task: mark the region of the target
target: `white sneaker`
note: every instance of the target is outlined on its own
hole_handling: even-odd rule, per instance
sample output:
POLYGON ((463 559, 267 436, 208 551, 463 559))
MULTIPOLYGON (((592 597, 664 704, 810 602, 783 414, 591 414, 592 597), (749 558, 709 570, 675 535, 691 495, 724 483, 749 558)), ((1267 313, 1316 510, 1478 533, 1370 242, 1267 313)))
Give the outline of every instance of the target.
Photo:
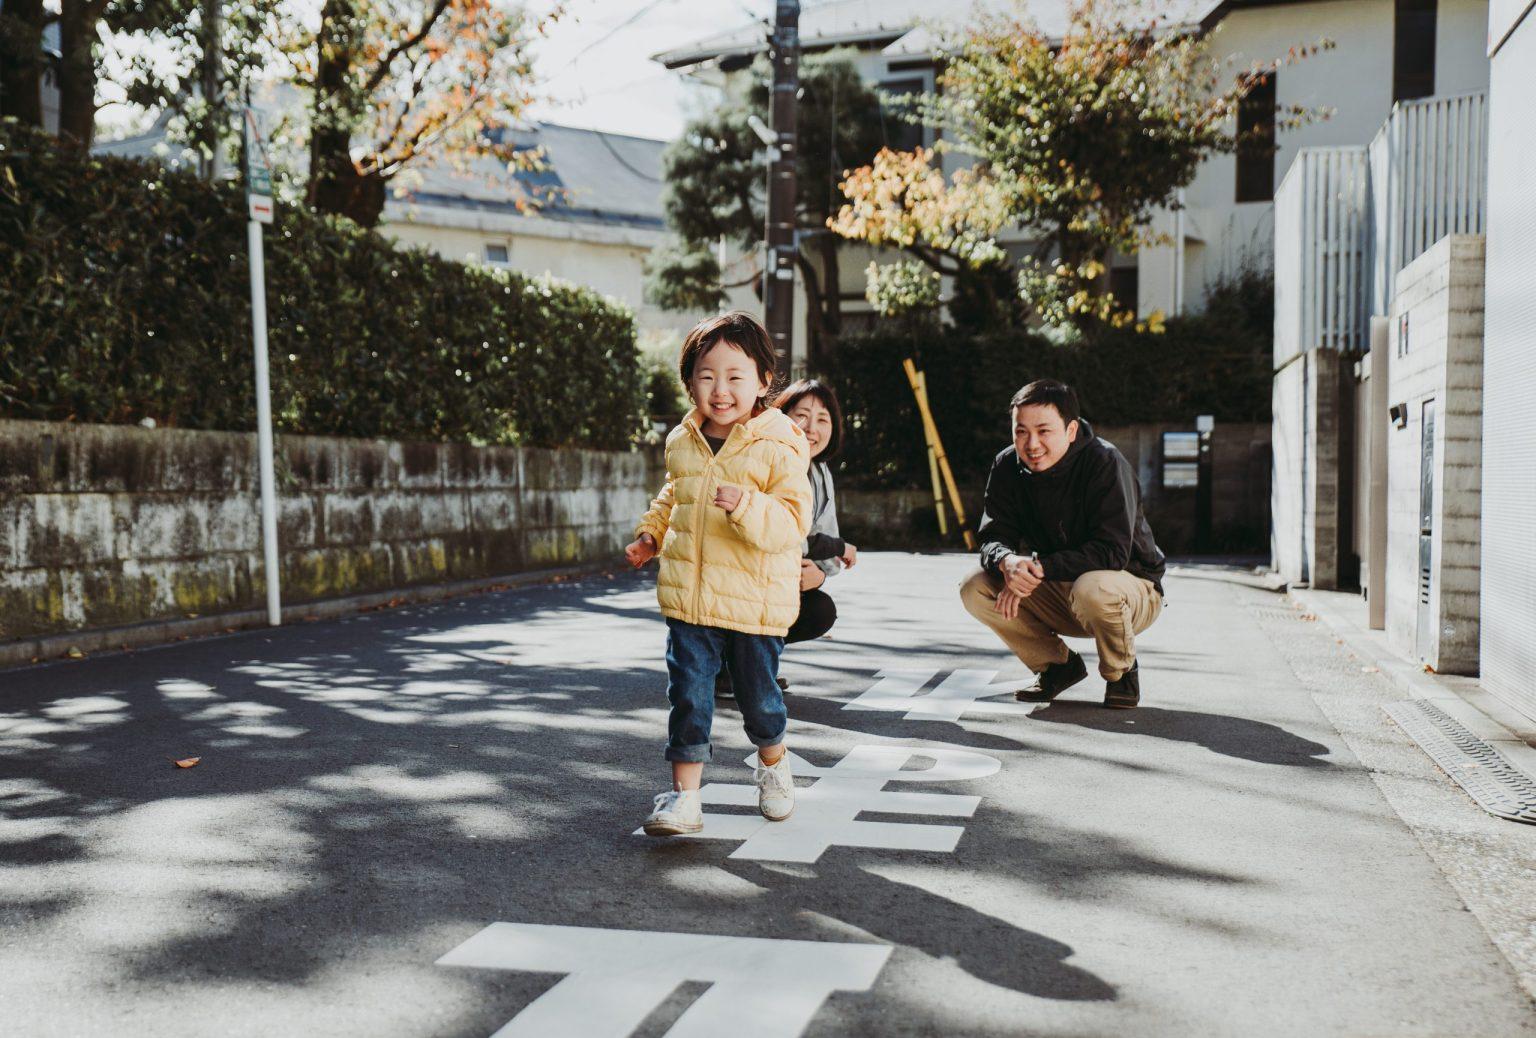
POLYGON ((792 814, 795 804, 795 788, 787 752, 773 766, 763 765, 760 755, 754 771, 754 778, 759 790, 759 809, 761 814, 770 821, 783 821, 792 814))
POLYGON ((703 829, 701 800, 699 790, 682 791, 674 790, 657 795, 654 800, 654 809, 645 822, 643 827, 646 834, 652 836, 669 836, 696 833, 703 829))

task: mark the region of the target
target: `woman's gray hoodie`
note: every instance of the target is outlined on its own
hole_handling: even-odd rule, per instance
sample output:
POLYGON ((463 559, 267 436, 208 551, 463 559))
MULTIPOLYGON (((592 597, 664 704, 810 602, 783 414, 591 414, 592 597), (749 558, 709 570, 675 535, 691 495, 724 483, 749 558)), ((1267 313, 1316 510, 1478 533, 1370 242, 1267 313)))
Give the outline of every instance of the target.
POLYGON ((811 560, 828 576, 836 575, 842 569, 838 559, 845 550, 845 542, 840 538, 836 512, 835 493, 831 474, 827 464, 812 461, 809 472, 813 493, 813 513, 811 527, 803 549, 804 557, 811 560))

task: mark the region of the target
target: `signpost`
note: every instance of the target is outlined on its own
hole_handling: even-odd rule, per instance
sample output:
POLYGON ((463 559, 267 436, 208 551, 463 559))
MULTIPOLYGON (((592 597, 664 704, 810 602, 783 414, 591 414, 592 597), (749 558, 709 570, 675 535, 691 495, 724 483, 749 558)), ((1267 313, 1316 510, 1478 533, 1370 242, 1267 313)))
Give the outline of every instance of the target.
POLYGON ((280 576, 277 534, 273 438, 271 418, 262 225, 273 221, 272 168, 270 158, 257 111, 247 106, 243 112, 247 211, 258 435, 258 447, 263 547, 268 621, 273 627, 280 624, 280 576))

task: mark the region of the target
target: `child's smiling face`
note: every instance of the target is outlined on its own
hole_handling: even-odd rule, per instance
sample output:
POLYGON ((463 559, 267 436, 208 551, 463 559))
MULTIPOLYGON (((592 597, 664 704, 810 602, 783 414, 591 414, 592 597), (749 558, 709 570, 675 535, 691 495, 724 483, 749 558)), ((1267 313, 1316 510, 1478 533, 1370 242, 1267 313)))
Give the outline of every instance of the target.
POLYGON ((758 370, 756 363, 741 348, 721 340, 696 360, 690 382, 690 394, 703 420, 704 431, 714 436, 725 436, 733 425, 750 417, 757 402, 769 392, 769 382, 758 370))

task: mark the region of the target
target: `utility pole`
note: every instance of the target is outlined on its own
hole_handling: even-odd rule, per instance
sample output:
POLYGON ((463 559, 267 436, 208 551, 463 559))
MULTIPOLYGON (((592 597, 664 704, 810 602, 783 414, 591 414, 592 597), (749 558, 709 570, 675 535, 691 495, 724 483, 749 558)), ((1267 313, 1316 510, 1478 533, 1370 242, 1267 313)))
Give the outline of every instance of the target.
POLYGON ((799 0, 776 0, 775 28, 769 44, 773 70, 770 118, 774 140, 769 150, 764 288, 764 323, 774 344, 780 378, 789 378, 794 312, 797 148, 796 117, 800 45, 798 24, 800 12, 799 0))
POLYGON ((204 144, 209 150, 201 162, 201 172, 204 180, 216 180, 222 175, 221 134, 223 119, 223 103, 221 77, 222 55, 222 0, 203 0, 203 56, 201 74, 201 89, 206 109, 205 124, 202 134, 204 144))

